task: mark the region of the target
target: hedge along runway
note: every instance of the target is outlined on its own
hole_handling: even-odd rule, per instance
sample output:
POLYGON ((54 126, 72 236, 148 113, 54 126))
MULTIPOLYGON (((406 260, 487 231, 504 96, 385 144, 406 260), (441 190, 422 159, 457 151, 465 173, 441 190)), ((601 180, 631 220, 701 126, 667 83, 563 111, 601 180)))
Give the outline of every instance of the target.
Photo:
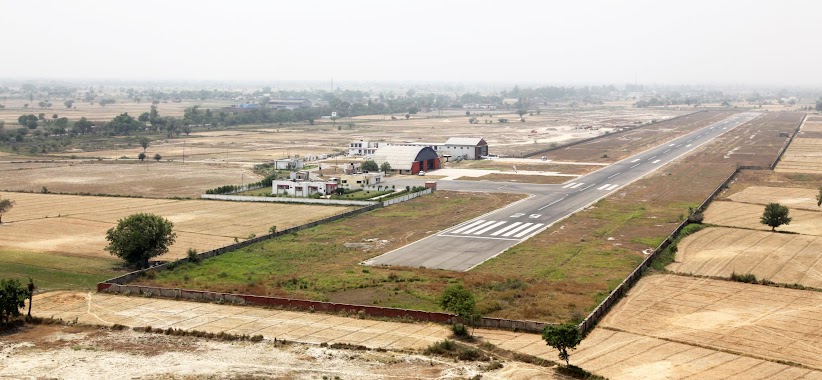
POLYGON ((764 279, 783 284, 799 284, 822 289, 822 237, 793 234, 776 234, 769 232, 734 228, 714 227, 705 229, 685 238, 678 246, 675 262, 665 268, 674 272, 704 276, 730 277, 731 273, 742 274, 753 274, 758 279, 764 279))
POLYGON ((771 361, 796 364, 822 371, 822 293, 718 280, 670 275, 653 275, 642 279, 608 314, 600 323, 600 327, 669 341, 771 361))
POLYGON ((372 348, 401 349, 421 349, 450 336, 450 331, 446 325, 427 323, 402 323, 350 318, 320 313, 309 313, 197 302, 122 296, 94 293, 64 292, 52 292, 35 296, 32 313, 37 316, 59 318, 69 321, 76 320, 81 323, 110 326, 116 324, 132 327, 172 328, 216 333, 223 332, 233 334, 262 335, 270 340, 275 338, 314 344, 327 343, 343 343, 363 345, 372 348))
POLYGON ((20 193, 0 193, 1 199, 12 199, 17 203, 3 218, 3 223, 0 227, 0 248, 28 251, 49 252, 80 256, 112 257, 103 249, 106 245, 105 232, 116 224, 118 220, 139 212, 153 213, 167 218, 174 223, 177 240, 168 253, 160 258, 166 260, 184 257, 188 248, 194 248, 201 252, 233 243, 235 238, 242 240, 253 234, 259 235, 267 233, 272 224, 280 230, 348 211, 353 208, 269 203, 250 203, 219 201, 102 197, 20 193))

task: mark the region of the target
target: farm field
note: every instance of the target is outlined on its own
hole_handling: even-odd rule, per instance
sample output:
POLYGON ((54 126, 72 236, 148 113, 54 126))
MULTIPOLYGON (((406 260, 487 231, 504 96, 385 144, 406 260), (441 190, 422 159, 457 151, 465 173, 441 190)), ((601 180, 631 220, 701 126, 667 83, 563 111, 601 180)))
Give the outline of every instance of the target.
POLYGON ((807 173, 822 174, 822 153, 819 148, 822 147, 822 117, 809 115, 806 119, 799 132, 783 156, 775 170, 779 172, 807 173))
MULTIPOLYGON (((612 380, 702 379, 719 380, 731 379, 738 380, 758 379, 763 380, 817 380, 822 379, 822 371, 797 367, 729 352, 718 351, 705 347, 699 347, 663 339, 600 327, 595 329, 584 339, 576 350, 571 351, 571 364, 612 380)), ((497 330, 488 330, 478 329, 476 335, 501 348, 550 360, 557 360, 557 351, 546 345, 539 335, 497 330)))
POLYGON ((208 189, 228 184, 238 184, 257 181, 261 178, 249 169, 232 165, 216 164, 205 165, 147 161, 143 163, 135 162, 107 162, 73 160, 69 161, 22 163, 0 163, 0 174, 3 178, 0 190, 38 192, 45 186, 51 192, 72 193, 106 194, 151 197, 198 197, 208 189))
MULTIPOLYGON (((75 101, 74 105, 76 109, 67 109, 63 104, 63 100, 53 100, 53 108, 43 109, 36 107, 23 108, 25 103, 33 103, 27 99, 10 99, 3 102, 6 107, 0 110, 0 119, 8 124, 16 124, 19 116, 23 114, 30 114, 47 113, 48 115, 57 114, 61 117, 66 117, 72 120, 79 120, 82 116, 93 121, 108 121, 124 112, 136 117, 145 112, 149 112, 152 104, 148 101, 139 103, 133 102, 120 102, 103 107, 96 104, 92 105, 87 102, 75 101)), ((217 108, 230 105, 232 101, 198 102, 186 101, 178 103, 161 103, 157 105, 158 111, 163 116, 182 117, 186 108, 201 104, 205 108, 217 108)))
POLYGON ((822 237, 792 234, 775 234, 770 232, 720 227, 710 227, 684 238, 678 245, 675 261, 666 268, 674 272, 704 276, 730 277, 732 273, 741 274, 753 274, 758 279, 784 284, 798 284, 809 287, 822 288, 822 237))
POLYGON ((177 241, 166 255, 160 256, 159 260, 169 260, 184 257, 188 248, 205 251, 232 243, 235 238, 244 239, 253 234, 265 234, 273 224, 282 229, 347 211, 350 208, 276 204, 256 204, 215 201, 76 196, 47 194, 12 193, 0 193, 3 199, 12 199, 17 203, 3 218, 3 224, 0 228, 0 249, 18 251, 45 252, 61 255, 102 258, 112 258, 105 250, 105 231, 116 225, 118 220, 134 213, 143 212, 153 213, 167 218, 174 223, 177 241))
MULTIPOLYGON (((704 214, 706 223, 730 227, 771 231, 770 227, 760 223, 760 219, 764 209, 764 205, 722 201, 712 202, 712 204, 704 214)), ((798 209, 792 209, 789 205, 791 221, 790 224, 778 227, 777 231, 788 232, 810 235, 822 236, 822 211, 813 211, 798 209)))
POLYGON ((669 275, 653 275, 642 279, 629 292, 599 323, 602 328, 662 339, 669 341, 738 354, 771 361, 796 364, 822 371, 822 320, 819 316, 822 309, 822 293, 717 280, 669 275))

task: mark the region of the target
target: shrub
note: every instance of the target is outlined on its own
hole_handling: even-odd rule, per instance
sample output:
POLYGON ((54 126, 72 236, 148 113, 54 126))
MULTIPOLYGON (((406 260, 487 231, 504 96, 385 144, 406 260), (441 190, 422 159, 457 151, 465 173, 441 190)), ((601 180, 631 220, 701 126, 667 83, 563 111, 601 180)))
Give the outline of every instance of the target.
POLYGON ((755 284, 758 283, 756 276, 750 273, 744 274, 738 274, 734 272, 731 273, 730 279, 733 281, 747 283, 755 284))
POLYGON ((451 329, 454 335, 461 338, 468 337, 469 333, 465 325, 460 323, 454 323, 451 327, 451 329))

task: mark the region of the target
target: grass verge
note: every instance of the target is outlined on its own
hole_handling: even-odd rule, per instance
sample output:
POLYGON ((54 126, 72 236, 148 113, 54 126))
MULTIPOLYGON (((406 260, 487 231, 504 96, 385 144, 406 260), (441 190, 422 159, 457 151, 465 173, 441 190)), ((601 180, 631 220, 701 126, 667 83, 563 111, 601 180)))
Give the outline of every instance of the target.
POLYGON ((126 270, 119 269, 120 261, 115 259, 107 259, 67 256, 54 253, 46 253, 4 250, 0 250, 0 278, 15 278, 25 281, 31 276, 40 291, 68 289, 94 289, 99 282, 122 274, 126 270))

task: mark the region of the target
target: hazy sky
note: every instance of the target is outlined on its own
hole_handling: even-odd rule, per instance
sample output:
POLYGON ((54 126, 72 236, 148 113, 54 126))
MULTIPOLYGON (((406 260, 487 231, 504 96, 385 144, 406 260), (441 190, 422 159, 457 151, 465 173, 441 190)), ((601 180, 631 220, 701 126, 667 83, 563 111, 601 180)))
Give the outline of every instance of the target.
POLYGON ((573 84, 606 83, 657 83, 821 85, 822 50, 817 46, 822 30, 820 1, 475 1, 367 1, 351 0, 329 1, 145 1, 60 1, 0 0, 0 8, 4 15, 0 43, 4 53, 0 63, 0 78, 37 78, 304 80, 444 81, 573 84))

